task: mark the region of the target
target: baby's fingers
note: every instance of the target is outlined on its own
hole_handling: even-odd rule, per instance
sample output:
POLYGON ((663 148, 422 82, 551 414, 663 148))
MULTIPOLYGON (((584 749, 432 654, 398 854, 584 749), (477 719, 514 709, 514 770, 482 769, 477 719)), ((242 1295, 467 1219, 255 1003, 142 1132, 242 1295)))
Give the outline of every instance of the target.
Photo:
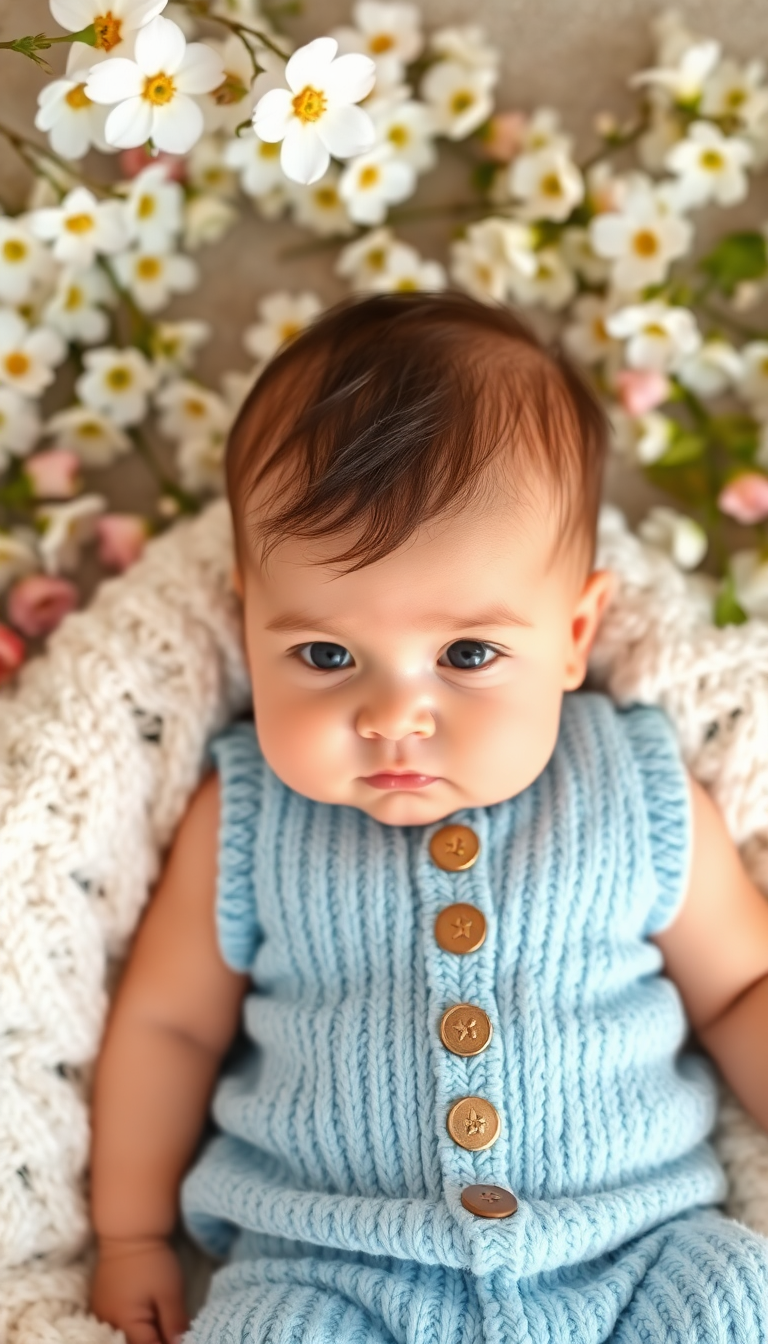
POLYGON ((175 1344, 189 1328, 189 1319, 181 1297, 169 1296, 158 1300, 156 1306, 160 1321, 162 1344, 175 1344))

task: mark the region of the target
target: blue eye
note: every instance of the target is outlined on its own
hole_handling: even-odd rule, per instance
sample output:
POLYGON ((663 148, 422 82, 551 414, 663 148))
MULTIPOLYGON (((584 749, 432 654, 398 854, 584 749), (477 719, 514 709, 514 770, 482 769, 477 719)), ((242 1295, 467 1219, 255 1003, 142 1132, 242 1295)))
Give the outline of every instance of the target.
POLYGON ((497 651, 484 642, 472 640, 459 640, 451 644, 439 660, 440 664, 463 670, 471 670, 487 666, 499 657, 497 651))
POLYGON ((337 670, 353 666, 353 660, 351 654, 345 647, 335 643, 325 642, 314 642, 303 646, 298 652, 301 658, 308 666, 321 670, 337 670))

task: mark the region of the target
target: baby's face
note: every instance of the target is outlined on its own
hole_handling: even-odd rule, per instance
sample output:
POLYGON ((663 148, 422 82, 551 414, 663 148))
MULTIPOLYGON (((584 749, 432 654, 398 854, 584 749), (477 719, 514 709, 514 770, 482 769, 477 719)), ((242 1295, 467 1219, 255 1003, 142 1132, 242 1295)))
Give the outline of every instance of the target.
POLYGON ((556 740, 563 692, 582 683, 590 646, 610 590, 610 575, 597 571, 585 578, 583 563, 565 550, 554 559, 554 511, 518 516, 503 494, 492 506, 476 504, 420 530, 404 547, 372 565, 347 574, 327 562, 340 548, 338 536, 325 543, 288 540, 273 551, 264 567, 253 557, 236 581, 244 599, 245 629, 258 735, 266 761, 285 784, 313 800, 359 808, 385 824, 406 825, 431 823, 465 807, 493 805, 518 793, 533 781, 548 762, 556 740))

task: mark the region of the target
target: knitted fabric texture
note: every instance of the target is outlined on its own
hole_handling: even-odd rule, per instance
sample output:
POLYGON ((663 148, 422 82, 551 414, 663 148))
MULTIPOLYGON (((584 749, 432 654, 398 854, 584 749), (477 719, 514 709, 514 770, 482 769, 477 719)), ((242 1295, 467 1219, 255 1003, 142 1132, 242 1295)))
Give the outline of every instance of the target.
MULTIPOLYGON (((247 707, 249 694, 237 601, 230 587, 232 540, 227 504, 222 501, 148 545, 145 555, 127 574, 103 584, 88 610, 70 616, 50 640, 47 653, 24 669, 16 689, 0 694, 0 1132, 0 1340, 9 1344, 111 1344, 121 1336, 85 1315, 89 1234, 84 1186, 88 1143, 87 1098, 115 967, 124 954, 169 842, 199 777, 209 737, 247 707)), ((712 793, 751 874, 765 892, 768 885, 768 623, 715 630, 694 581, 629 534, 615 510, 603 512, 599 560, 618 574, 617 592, 604 620, 592 660, 592 678, 619 702, 660 703, 674 722, 687 764, 712 793)), ((716 1146, 729 1174, 729 1212, 768 1233, 768 1141, 731 1096, 723 1093, 716 1146)))

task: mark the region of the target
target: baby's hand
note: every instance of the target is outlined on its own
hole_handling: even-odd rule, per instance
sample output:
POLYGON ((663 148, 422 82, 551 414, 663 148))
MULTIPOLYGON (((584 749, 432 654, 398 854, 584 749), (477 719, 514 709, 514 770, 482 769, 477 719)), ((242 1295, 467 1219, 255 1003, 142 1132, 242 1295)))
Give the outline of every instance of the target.
POLYGON ((91 1288, 90 1309, 100 1319, 122 1330, 129 1344, 172 1344, 188 1328, 189 1320, 184 1303, 182 1271, 177 1257, 165 1238, 100 1239, 98 1261, 91 1288))

